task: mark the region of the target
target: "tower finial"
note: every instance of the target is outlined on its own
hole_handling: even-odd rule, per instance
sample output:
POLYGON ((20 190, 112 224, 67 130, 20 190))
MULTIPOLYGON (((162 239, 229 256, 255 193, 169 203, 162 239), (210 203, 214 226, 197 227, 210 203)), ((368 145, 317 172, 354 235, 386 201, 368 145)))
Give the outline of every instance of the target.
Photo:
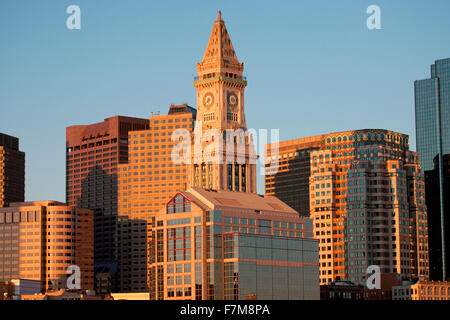
POLYGON ((217 16, 216 21, 223 21, 221 13, 221 12, 219 9, 217 16))

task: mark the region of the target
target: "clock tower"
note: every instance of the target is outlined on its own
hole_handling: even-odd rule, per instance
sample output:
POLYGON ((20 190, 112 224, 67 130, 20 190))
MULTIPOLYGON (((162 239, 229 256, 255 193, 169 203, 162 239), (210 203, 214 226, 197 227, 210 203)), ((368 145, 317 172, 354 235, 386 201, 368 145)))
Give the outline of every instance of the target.
POLYGON ((197 91, 197 111, 196 134, 208 132, 216 132, 212 141, 201 141, 201 150, 193 148, 193 161, 189 174, 189 185, 216 190, 226 190, 256 193, 256 157, 251 137, 248 133, 245 121, 244 98, 244 90, 247 84, 246 79, 243 75, 244 64, 238 60, 220 11, 219 10, 202 61, 196 65, 198 75, 193 83, 197 91), (204 152, 213 143, 220 146, 219 151, 222 155, 220 162, 205 160, 204 152))

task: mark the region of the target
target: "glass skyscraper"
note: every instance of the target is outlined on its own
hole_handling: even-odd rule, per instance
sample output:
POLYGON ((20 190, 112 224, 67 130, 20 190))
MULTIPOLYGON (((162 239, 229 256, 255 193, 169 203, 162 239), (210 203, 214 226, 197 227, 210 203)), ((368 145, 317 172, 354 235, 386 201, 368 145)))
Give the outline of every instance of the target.
MULTIPOLYGON (((415 104, 416 130, 417 150, 420 155, 420 161, 424 171, 433 170, 435 157, 438 164, 439 180, 439 195, 440 201, 439 212, 428 212, 432 215, 440 215, 440 239, 441 237, 440 245, 442 249, 442 276, 446 279, 446 259, 445 232, 445 217, 448 210, 444 206, 444 201, 445 197, 443 185, 443 156, 450 153, 450 58, 435 61, 431 68, 431 78, 422 80, 415 81, 415 104)), ((430 244, 430 248, 436 248, 436 244, 430 244)))
POLYGON ((417 150, 420 155, 423 170, 430 170, 434 169, 434 164, 433 160, 436 155, 450 153, 450 58, 437 61, 431 67, 431 78, 422 80, 415 81, 415 102, 416 130, 417 150))

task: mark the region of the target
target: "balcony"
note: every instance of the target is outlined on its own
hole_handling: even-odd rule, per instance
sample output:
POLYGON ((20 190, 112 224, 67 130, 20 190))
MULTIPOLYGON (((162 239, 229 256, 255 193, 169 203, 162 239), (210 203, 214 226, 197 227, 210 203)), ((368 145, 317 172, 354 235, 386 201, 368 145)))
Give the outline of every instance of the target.
POLYGON ((239 77, 233 78, 224 76, 212 77, 208 77, 210 78, 203 76, 200 80, 198 76, 195 76, 194 79, 194 81, 203 80, 221 79, 228 80, 236 80, 247 81, 247 80, 246 76, 239 77))

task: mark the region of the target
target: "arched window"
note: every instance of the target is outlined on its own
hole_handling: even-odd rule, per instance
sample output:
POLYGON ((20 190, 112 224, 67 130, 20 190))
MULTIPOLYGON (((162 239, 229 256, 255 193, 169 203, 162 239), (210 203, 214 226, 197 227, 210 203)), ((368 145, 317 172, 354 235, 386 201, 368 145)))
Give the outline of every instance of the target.
POLYGON ((168 214, 185 212, 189 212, 191 209, 191 205, 190 201, 181 194, 179 193, 168 202, 167 207, 167 212, 168 214))

